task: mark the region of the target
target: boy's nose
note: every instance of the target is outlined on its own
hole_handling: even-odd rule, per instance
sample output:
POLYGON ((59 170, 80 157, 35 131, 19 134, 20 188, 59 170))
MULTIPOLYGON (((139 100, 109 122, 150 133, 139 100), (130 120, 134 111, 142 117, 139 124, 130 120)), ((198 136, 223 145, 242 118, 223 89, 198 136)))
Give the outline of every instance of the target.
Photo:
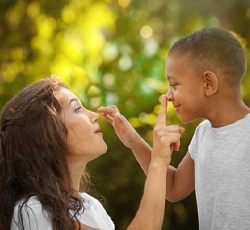
POLYGON ((172 94, 170 90, 168 90, 167 94, 166 92, 166 97, 168 101, 172 101, 173 99, 173 98, 172 94))

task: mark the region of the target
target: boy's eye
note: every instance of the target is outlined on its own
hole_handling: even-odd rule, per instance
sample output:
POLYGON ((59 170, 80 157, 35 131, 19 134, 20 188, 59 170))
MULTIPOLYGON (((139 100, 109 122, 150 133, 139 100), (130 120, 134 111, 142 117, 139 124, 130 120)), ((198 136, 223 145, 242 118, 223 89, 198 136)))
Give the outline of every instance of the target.
POLYGON ((170 84, 171 89, 172 88, 175 88, 176 86, 176 84, 170 84))

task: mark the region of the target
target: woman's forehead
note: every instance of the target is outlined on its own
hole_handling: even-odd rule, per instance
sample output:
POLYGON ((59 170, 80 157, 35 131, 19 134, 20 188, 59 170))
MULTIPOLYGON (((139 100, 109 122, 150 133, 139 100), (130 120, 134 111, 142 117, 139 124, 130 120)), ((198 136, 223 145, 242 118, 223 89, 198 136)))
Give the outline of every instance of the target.
POLYGON ((63 102, 70 102, 70 100, 72 100, 74 98, 78 100, 80 99, 73 93, 73 92, 66 88, 61 88, 58 93, 58 96, 62 103, 63 102))

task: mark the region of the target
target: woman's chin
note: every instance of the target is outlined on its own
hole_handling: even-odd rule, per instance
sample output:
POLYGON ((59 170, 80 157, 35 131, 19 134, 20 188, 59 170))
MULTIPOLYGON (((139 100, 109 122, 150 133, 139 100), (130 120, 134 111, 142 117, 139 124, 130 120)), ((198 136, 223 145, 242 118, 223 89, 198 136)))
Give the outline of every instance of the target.
POLYGON ((99 155, 102 155, 106 153, 108 148, 107 149, 107 145, 104 141, 104 144, 99 146, 99 151, 98 149, 99 155))

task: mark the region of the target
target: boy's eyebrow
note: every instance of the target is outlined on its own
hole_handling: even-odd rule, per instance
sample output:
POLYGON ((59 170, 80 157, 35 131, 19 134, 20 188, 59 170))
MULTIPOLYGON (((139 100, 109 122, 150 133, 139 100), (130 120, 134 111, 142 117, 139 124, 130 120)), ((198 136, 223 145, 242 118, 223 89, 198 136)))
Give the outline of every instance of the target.
POLYGON ((174 79, 174 77, 170 74, 168 74, 167 77, 168 80, 174 79))

